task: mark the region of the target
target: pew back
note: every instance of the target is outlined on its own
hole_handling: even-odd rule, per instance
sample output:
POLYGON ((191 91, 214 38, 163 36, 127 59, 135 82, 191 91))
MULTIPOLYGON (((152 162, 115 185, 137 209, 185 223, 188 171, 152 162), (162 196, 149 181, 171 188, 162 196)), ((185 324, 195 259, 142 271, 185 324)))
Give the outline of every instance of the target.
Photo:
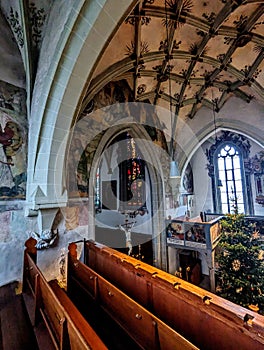
POLYGON ((197 346, 207 350, 214 349, 245 350, 252 349, 259 350, 264 348, 264 317, 228 301, 176 277, 108 247, 88 240, 85 244, 85 264, 108 280, 163 321, 197 346))
POLYGON ((107 349, 101 340, 76 308, 71 301, 55 282, 48 283, 39 269, 36 264, 36 252, 32 253, 26 249, 24 255, 23 288, 23 292, 26 293, 29 289, 34 299, 34 324, 36 327, 40 320, 43 320, 47 328, 55 349, 62 350, 86 350, 90 349, 103 350, 107 349))
POLYGON ((100 307, 114 319, 130 336, 142 349, 163 350, 182 350, 199 349, 170 327, 159 319, 153 314, 132 299, 111 283, 87 266, 77 260, 74 256, 69 255, 68 260, 68 291, 69 295, 74 294, 78 294, 79 302, 84 308, 85 303, 89 308, 89 300, 91 299, 100 304, 100 307))

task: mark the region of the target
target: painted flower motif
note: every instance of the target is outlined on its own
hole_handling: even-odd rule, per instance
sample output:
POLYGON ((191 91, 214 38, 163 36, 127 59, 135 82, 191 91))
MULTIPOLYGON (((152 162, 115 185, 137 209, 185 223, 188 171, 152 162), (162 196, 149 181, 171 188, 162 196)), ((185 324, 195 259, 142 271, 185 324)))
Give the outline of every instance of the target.
POLYGON ((240 260, 236 259, 232 262, 232 267, 234 271, 238 271, 240 269, 241 265, 241 264, 240 260))

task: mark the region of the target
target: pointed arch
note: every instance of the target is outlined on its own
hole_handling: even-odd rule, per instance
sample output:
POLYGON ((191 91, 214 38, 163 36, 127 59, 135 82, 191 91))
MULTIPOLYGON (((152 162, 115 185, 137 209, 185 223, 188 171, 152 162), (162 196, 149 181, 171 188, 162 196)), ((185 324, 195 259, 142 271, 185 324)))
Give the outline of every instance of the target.
POLYGON ((127 132, 135 139, 144 160, 146 164, 150 180, 151 201, 149 229, 152 235, 154 260, 155 265, 165 270, 167 269, 166 241, 166 237, 164 233, 165 226, 164 219, 164 211, 165 195, 164 182, 165 174, 160 161, 160 155, 165 156, 165 152, 162 151, 160 147, 154 144, 144 127, 141 125, 136 123, 124 124, 126 125, 121 124, 108 129, 103 136, 95 154, 90 173, 89 190, 89 238, 95 239, 95 213, 94 196, 96 176, 101 157, 113 139, 122 133, 127 132))
MULTIPOLYGON (((66 18, 64 22, 59 24, 58 29, 55 25, 51 27, 55 33, 47 33, 46 43, 50 49, 42 55, 43 62, 42 66, 45 71, 38 71, 36 81, 37 90, 33 92, 31 111, 31 125, 29 139, 29 148, 31 152, 28 167, 28 179, 27 200, 29 207, 36 209, 47 206, 52 207, 64 206, 67 202, 67 194, 64 173, 65 155, 70 131, 79 109, 79 105, 89 80, 104 47, 120 21, 136 2, 135 0, 117 1, 115 11, 109 15, 112 4, 112 0, 104 0, 99 3, 79 1, 70 13, 65 14, 66 18), (48 40, 54 34, 54 38, 49 42, 55 42, 55 47, 50 48, 48 40), (60 33, 59 28, 68 28, 60 33), (53 55, 49 54, 53 49, 53 55)), ((56 22, 59 17, 54 14, 50 16, 56 22)), ((59 10, 54 5, 54 11, 59 10)))

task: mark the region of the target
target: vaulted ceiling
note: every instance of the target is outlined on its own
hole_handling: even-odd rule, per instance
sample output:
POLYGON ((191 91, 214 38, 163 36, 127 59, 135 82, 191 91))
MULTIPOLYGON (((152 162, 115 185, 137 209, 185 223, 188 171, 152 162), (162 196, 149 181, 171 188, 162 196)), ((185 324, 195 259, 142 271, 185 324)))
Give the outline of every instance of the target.
MULTIPOLYGON (((83 103, 83 109, 95 95, 110 81, 126 79, 132 90, 135 101, 146 101, 172 110, 176 117, 193 118, 202 106, 213 108, 218 113, 230 97, 235 96, 249 103, 254 100, 264 104, 264 0, 141 0, 135 2, 135 7, 117 24, 115 33, 111 33, 104 50, 99 57, 83 103)), ((37 66, 37 61, 42 38, 45 33, 45 23, 52 5, 52 0, 38 0, 33 3, 29 2, 23 14, 28 14, 29 20, 20 18, 22 13, 17 14, 18 2, 0 1, 0 20, 1 38, 0 53, 1 57, 0 72, 0 80, 21 87, 26 87, 26 74, 34 80, 34 70, 37 66), (32 38, 31 51, 31 72, 26 72, 25 56, 30 54, 22 41, 23 23, 28 23, 32 38), (13 9, 12 4, 17 4, 13 9)))
POLYGON ((133 92, 135 101, 145 101, 171 109, 175 116, 194 118, 198 110, 203 106, 211 108, 218 112, 230 97, 236 96, 249 103, 255 99, 264 104, 264 1, 244 0, 141 0, 124 20, 113 35, 100 59, 87 92, 85 103, 89 102, 94 95, 108 82, 113 80, 126 79, 133 92))

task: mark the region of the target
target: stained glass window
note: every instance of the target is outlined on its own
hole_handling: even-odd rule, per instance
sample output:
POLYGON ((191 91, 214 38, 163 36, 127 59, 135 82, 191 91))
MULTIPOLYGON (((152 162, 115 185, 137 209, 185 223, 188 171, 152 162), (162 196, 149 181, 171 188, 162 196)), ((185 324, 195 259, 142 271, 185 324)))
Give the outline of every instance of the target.
POLYGON ((145 208, 146 197, 145 188, 145 164, 144 160, 142 160, 140 151, 139 150, 134 139, 127 132, 126 137, 126 149, 125 151, 126 155, 125 160, 121 162, 119 166, 120 170, 120 210, 130 209, 135 210, 133 209, 145 208))

